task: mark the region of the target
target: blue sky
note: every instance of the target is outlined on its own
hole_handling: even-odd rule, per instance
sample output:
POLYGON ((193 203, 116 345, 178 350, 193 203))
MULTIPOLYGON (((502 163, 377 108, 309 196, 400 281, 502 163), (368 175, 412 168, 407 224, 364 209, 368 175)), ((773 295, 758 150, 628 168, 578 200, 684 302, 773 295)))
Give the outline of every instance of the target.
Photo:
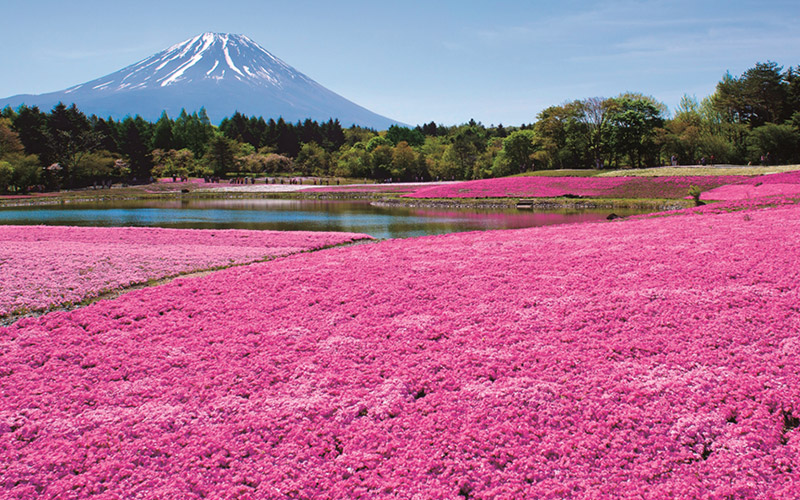
POLYGON ((800 1, 657 1, 653 0, 598 2, 583 0, 470 2, 409 0, 401 2, 349 1, 162 1, 140 0, 136 2, 11 0, 2 6, 4 50, 0 51, 0 96, 55 91, 108 74, 197 34, 209 31, 245 34, 278 57, 326 87, 375 112, 412 125, 432 121, 455 125, 473 118, 486 124, 516 125, 533 122, 541 109, 575 99, 598 96, 611 97, 627 90, 650 94, 673 110, 683 94, 707 97, 727 70, 737 76, 757 62, 772 60, 786 67, 800 64, 800 1))

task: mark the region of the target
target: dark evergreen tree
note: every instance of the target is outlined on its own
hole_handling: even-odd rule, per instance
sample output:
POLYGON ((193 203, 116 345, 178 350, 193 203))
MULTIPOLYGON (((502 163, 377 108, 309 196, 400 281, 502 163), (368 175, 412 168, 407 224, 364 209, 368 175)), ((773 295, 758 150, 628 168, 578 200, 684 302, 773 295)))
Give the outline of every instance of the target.
POLYGON ((272 150, 277 150, 277 125, 274 119, 270 118, 266 124, 266 128, 262 134, 260 141, 260 147, 266 147, 272 150))
POLYGON ((209 168, 213 171, 216 176, 224 177, 229 172, 233 171, 236 165, 235 160, 235 142, 221 134, 216 134, 211 140, 206 154, 204 160, 209 168))
POLYGON ((252 146, 257 150, 264 146, 262 141, 264 135, 267 128, 267 125, 263 117, 251 117, 248 122, 248 130, 253 139, 252 146))
POLYGON ((307 144, 312 143, 321 144, 323 140, 319 124, 317 122, 307 118, 301 125, 298 121, 297 130, 298 128, 298 137, 301 143, 307 144))
POLYGON ((344 132, 338 119, 331 119, 327 122, 323 123, 320 127, 320 133, 322 137, 322 146, 326 151, 330 153, 338 150, 345 144, 346 140, 344 132))
POLYGON ((173 139, 173 123, 165 111, 164 111, 155 126, 153 141, 153 148, 167 151, 176 148, 173 139))
POLYGON ((458 166, 457 178, 470 178, 479 155, 486 150, 488 143, 485 130, 482 125, 476 124, 472 119, 468 125, 460 127, 458 132, 451 139, 452 143, 451 150, 455 161, 458 166))
POLYGON ((755 67, 748 69, 740 78, 736 78, 727 73, 717 85, 714 103, 716 109, 724 114, 731 123, 746 123, 752 128, 757 127, 769 122, 776 123, 781 123, 792 115, 788 101, 789 95, 782 68, 775 63, 769 61, 765 63, 757 63, 755 67))
POLYGON ((18 134, 19 138, 23 145, 26 153, 39 156, 40 160, 44 165, 47 160, 47 141, 45 133, 47 122, 47 116, 35 106, 29 107, 23 105, 18 109, 17 114, 12 123, 13 130, 18 134))
POLYGON ((208 127, 212 126, 211 122, 207 114, 207 109, 206 111, 205 107, 201 107, 197 115, 200 122, 204 127, 208 127))
MULTIPOLYGON (((176 150, 184 149, 189 147, 189 126, 190 118, 185 109, 182 109, 178 117, 173 124, 173 145, 176 150)), ((195 155, 197 157, 196 152, 195 155)))
POLYGON ((786 83, 787 99, 786 105, 787 109, 786 113, 792 120, 796 113, 800 113, 800 67, 796 68, 789 67, 785 75, 784 79, 786 83))
POLYGON ((209 142, 214 135, 214 128, 209 121, 204 108, 201 108, 200 114, 195 112, 188 118, 187 137, 187 147, 192 151, 196 158, 202 157, 207 150, 209 142))
POLYGON ((58 163, 65 187, 73 187, 75 181, 74 172, 81 160, 89 153, 95 150, 99 144, 98 136, 93 132, 88 118, 73 105, 69 107, 62 103, 58 103, 48 116, 45 130, 46 144, 46 156, 47 162, 58 163))
POLYGON ((12 120, 13 121, 16 117, 17 114, 13 108, 9 105, 5 106, 0 113, 0 117, 12 120))
POLYGON ((435 137, 437 136, 446 135, 447 132, 446 128, 437 126, 437 125, 433 120, 429 123, 425 124, 420 128, 419 126, 421 132, 426 136, 430 136, 435 137))
POLYGON ((281 116, 276 125, 276 146, 278 154, 282 154, 291 158, 295 158, 300 150, 300 142, 296 130, 291 124, 287 124, 281 116))
POLYGON ((120 153, 117 125, 111 117, 107 121, 102 118, 93 117, 91 121, 93 130, 97 136, 99 143, 97 148, 114 153, 120 153))
POLYGON ((258 148, 260 141, 257 135, 253 134, 250 125, 250 121, 242 114, 236 111, 231 118, 227 118, 222 121, 219 128, 222 133, 228 138, 239 142, 251 144, 254 148, 258 148))
POLYGON ((122 136, 121 145, 122 153, 128 158, 131 174, 135 181, 142 181, 148 179, 152 168, 151 148, 146 144, 149 142, 145 131, 142 130, 141 118, 137 115, 136 119, 128 117, 122 122, 122 136))

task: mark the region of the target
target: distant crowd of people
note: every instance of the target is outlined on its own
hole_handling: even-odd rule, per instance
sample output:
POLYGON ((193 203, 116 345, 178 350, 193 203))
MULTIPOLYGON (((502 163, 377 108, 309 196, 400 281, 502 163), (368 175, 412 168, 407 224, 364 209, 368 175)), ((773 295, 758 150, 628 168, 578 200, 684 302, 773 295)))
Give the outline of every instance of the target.
MULTIPOLYGON (((692 163, 697 164, 703 166, 712 166, 716 164, 716 159, 714 155, 710 155, 710 157, 703 156, 698 160, 692 163)), ((679 161, 677 155, 673 154, 670 159, 671 166, 677 166, 679 161)))

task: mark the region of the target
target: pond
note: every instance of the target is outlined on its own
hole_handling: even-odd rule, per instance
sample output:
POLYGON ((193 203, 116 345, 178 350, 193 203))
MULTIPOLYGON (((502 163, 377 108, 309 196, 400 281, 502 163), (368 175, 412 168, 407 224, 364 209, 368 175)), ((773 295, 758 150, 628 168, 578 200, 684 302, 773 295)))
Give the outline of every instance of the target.
MULTIPOLYGON (((56 205, 0 209, 0 224, 27 225, 142 226, 180 228, 331 231, 366 233, 377 238, 400 238, 474 230, 509 229, 604 220, 611 211, 607 209, 542 211, 421 208, 375 206, 363 201, 332 201, 265 199, 146 201, 127 201, 56 205)), ((631 215, 634 211, 614 210, 618 215, 631 215)))

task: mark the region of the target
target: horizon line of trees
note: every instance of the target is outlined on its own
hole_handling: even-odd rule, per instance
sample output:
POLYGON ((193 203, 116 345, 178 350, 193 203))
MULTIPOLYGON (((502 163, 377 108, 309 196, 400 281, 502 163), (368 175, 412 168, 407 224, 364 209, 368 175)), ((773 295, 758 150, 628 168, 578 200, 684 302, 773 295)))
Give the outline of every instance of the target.
POLYGON ((458 126, 444 126, 432 122, 413 128, 394 126, 383 132, 356 126, 344 129, 336 118, 321 123, 309 119, 295 123, 242 115, 237 112, 214 127, 203 108, 189 115, 184 109, 174 120, 165 113, 154 123, 137 116, 117 120, 84 115, 75 105, 57 104, 48 114, 33 106, 7 107, 0 112, 0 192, 26 192, 34 187, 45 189, 72 188, 113 181, 140 182, 163 176, 235 177, 258 175, 313 175, 402 181, 439 179, 463 180, 505 176, 539 169, 647 167, 671 163, 692 164, 705 160, 720 163, 800 163, 800 69, 759 62, 740 76, 724 75, 713 94, 701 100, 685 95, 671 118, 664 104, 649 96, 629 92, 610 98, 585 98, 541 110, 533 123, 517 127, 487 126, 473 120, 458 126))

